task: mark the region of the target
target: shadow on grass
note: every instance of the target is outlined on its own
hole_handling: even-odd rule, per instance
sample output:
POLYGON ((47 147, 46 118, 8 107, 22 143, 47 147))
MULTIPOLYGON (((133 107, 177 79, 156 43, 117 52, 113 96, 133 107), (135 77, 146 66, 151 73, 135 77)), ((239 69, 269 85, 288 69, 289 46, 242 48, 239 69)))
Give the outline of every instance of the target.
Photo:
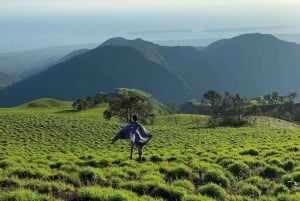
POLYGON ((71 109, 69 110, 62 110, 55 113, 78 113, 79 111, 71 109))

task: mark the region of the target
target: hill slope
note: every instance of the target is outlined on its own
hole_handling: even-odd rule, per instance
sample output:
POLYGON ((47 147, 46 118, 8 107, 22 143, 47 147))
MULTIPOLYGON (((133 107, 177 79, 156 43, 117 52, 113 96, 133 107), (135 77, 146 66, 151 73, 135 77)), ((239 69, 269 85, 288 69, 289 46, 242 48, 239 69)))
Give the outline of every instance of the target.
POLYGON ((238 92, 249 97, 253 97, 276 91, 287 93, 291 91, 299 92, 298 87, 300 83, 299 79, 300 73, 300 45, 283 41, 278 39, 271 35, 261 34, 247 34, 225 40, 218 41, 212 44, 201 51, 200 68, 192 73, 199 75, 198 79, 201 80, 198 84, 204 86, 201 90, 210 89, 216 89, 222 91, 238 92))
POLYGON ((1 106, 14 106, 30 100, 45 97, 49 97, 64 100, 74 100, 77 98, 103 91, 107 92, 119 87, 136 88, 141 89, 152 94, 159 99, 165 101, 173 99, 180 99, 184 100, 189 90, 178 76, 163 66, 148 59, 136 49, 130 47, 112 46, 103 46, 82 54, 56 65, 37 75, 17 83, 15 85, 8 87, 1 91, 0 96, 1 106), (169 90, 176 87, 176 91, 169 90))

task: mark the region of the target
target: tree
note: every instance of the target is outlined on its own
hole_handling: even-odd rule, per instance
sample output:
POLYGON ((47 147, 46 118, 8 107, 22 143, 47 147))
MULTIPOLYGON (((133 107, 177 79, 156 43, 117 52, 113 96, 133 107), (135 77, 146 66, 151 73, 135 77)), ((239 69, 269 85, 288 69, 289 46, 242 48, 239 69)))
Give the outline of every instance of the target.
POLYGON ((154 122, 153 108, 150 102, 145 98, 134 92, 122 92, 115 97, 113 98, 109 101, 109 105, 107 110, 105 110, 103 114, 105 119, 109 119, 113 117, 116 117, 120 119, 120 121, 127 123, 131 122, 132 120, 131 118, 133 114, 138 114, 139 118, 142 123, 150 123, 154 122))
POLYGON ((236 95, 232 95, 228 92, 225 92, 223 98, 218 92, 214 91, 207 91, 202 97, 209 101, 210 107, 213 113, 213 117, 210 122, 211 123, 215 124, 230 125, 239 126, 247 123, 247 122, 244 118, 245 115, 251 111, 247 110, 247 105, 249 105, 249 101, 246 98, 242 97, 237 93, 236 95))
POLYGON ((218 117, 218 116, 220 112, 220 108, 222 100, 222 96, 217 92, 213 90, 209 90, 211 91, 208 91, 203 94, 203 98, 207 100, 208 100, 209 103, 212 110, 213 114, 214 117, 218 117))

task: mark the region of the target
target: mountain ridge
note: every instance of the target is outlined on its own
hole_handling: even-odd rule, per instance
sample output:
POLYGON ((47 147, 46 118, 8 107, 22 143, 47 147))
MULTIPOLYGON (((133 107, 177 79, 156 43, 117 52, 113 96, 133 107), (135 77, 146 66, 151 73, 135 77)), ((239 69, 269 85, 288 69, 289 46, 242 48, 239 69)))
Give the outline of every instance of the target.
POLYGON ((111 38, 96 48, 80 54, 75 57, 53 66, 36 76, 0 91, 0 97, 11 100, 2 101, 1 105, 11 105, 16 104, 14 99, 23 99, 28 95, 18 95, 23 93, 34 94, 38 92, 40 97, 34 95, 25 99, 34 98, 48 97, 51 93, 56 99, 68 100, 87 95, 92 95, 100 91, 110 91, 116 88, 137 88, 152 94, 161 101, 185 101, 192 98, 200 98, 202 93, 212 89, 221 92, 239 93, 248 97, 255 97, 275 91, 286 94, 291 91, 299 93, 297 88, 300 84, 298 80, 300 73, 300 45, 284 41, 268 34, 252 33, 218 41, 200 50, 196 47, 186 46, 178 46, 172 47, 162 46, 140 39, 129 40, 122 38, 111 38), (46 88, 39 91, 35 85, 46 88), (51 85, 54 92, 48 91, 51 85))

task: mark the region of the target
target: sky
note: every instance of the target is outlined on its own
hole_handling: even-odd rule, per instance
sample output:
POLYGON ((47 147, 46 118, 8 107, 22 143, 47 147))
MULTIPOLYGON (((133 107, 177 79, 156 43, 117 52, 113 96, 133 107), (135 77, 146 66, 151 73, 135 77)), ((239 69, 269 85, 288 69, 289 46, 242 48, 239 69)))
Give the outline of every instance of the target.
POLYGON ((230 37, 247 32, 262 32, 274 34, 296 42, 300 41, 300 34, 298 22, 300 21, 300 0, 295 0, 0 0, 0 45, 0 52, 4 52, 38 48, 42 47, 84 43, 100 43, 111 37, 121 36, 131 39, 138 37, 160 43, 185 45, 204 46, 217 39, 230 37))

